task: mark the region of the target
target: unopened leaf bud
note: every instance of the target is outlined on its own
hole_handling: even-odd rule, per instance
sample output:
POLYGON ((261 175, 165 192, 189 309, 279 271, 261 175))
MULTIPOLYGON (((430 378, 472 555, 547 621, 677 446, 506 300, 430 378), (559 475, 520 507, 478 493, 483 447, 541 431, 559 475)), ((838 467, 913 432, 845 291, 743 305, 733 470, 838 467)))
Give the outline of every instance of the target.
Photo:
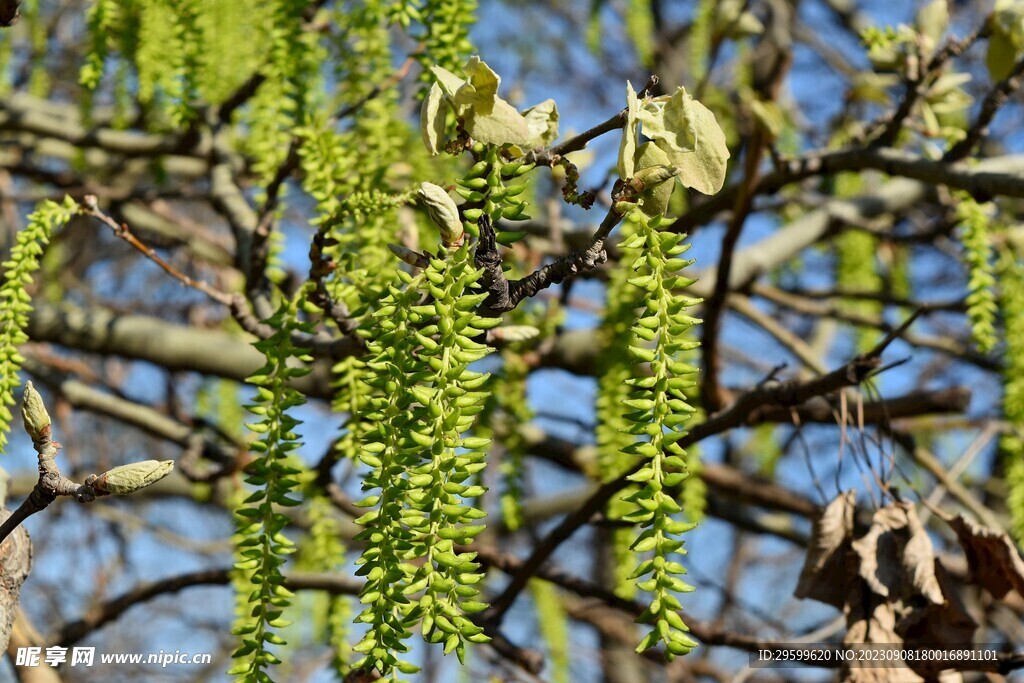
POLYGON ((389 250, 402 261, 414 267, 421 268, 426 268, 429 264, 429 260, 427 256, 401 245, 390 243, 388 246, 389 250))
POLYGON ((633 202, 622 200, 624 201, 618 201, 613 205, 613 209, 616 213, 620 215, 624 215, 636 208, 636 204, 633 202))
POLYGON ((463 226, 454 201, 443 188, 428 182, 422 182, 416 194, 426 209, 431 220, 439 230, 443 243, 449 247, 459 244, 463 237, 463 226))
POLYGON ((678 166, 658 164, 637 171, 630 182, 636 192, 640 193, 652 189, 673 178, 679 175, 681 170, 678 166))
POLYGON ((535 327, 526 325, 512 325, 493 328, 489 333, 492 340, 507 343, 523 341, 534 338, 540 334, 539 329, 535 327))
POLYGON ((155 483, 169 474, 174 468, 174 460, 146 460, 116 467, 100 475, 90 482, 93 488, 99 492, 120 495, 129 494, 155 483))
POLYGON ((26 431, 34 442, 38 441, 49 435, 51 420, 41 397, 30 382, 26 382, 22 405, 22 414, 26 431))

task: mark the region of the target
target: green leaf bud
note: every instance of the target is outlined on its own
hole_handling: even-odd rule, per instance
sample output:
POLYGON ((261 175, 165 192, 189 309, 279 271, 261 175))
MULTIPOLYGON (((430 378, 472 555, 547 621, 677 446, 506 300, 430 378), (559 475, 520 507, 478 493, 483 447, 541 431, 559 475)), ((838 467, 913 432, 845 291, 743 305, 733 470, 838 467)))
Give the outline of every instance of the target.
POLYGON ((22 413, 25 429, 35 443, 50 435, 51 420, 41 397, 30 382, 26 382, 22 405, 22 413))
POLYGON ((489 334, 493 340, 506 343, 522 341, 534 338, 540 334, 538 328, 527 325, 511 325, 492 329, 489 334))
POLYGON ((637 171, 630 183, 637 192, 642 192, 652 189, 673 178, 679 175, 681 171, 678 167, 671 165, 657 164, 637 171))
POLYGON ((92 486, 98 491, 118 495, 126 495, 150 485, 170 474, 174 466, 174 460, 147 460, 116 467, 100 475, 92 482, 92 486))
POLYGON ((443 188, 428 182, 422 182, 416 194, 426 208, 431 220, 439 230, 444 244, 449 247, 455 246, 461 243, 463 236, 463 226, 454 201, 443 188))

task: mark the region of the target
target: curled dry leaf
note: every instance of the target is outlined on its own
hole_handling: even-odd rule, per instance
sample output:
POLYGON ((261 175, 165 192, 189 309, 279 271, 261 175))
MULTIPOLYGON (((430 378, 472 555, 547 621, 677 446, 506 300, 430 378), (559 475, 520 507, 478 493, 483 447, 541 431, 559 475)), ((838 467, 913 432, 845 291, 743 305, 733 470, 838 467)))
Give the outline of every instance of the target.
MULTIPOLYGON (((934 574, 945 601, 940 604, 929 604, 922 606, 913 603, 899 606, 897 627, 897 632, 908 645, 933 647, 948 644, 950 648, 961 647, 972 640, 977 624, 968 612, 959 595, 955 582, 937 558, 934 562, 934 574)), ((915 666, 915 670, 927 672, 926 662, 921 662, 922 666, 915 666)))
POLYGON ((996 599, 1001 599, 1011 590, 1015 590, 1024 597, 1024 563, 1014 543, 1006 533, 986 528, 959 515, 948 522, 957 536, 965 553, 970 573, 970 580, 985 589, 996 599))
MULTIPOLYGON (((898 647, 904 640, 897 634, 897 621, 896 606, 878 595, 862 582, 857 582, 851 592, 843 597, 849 601, 850 608, 847 612, 847 629, 842 643, 849 648, 855 648, 860 645, 886 645, 898 647)), ((918 683, 923 679, 908 668, 882 668, 859 666, 854 662, 845 664, 841 670, 840 680, 844 683, 918 683)))
POLYGON ((911 504, 901 502, 881 508, 875 513, 870 530, 865 536, 853 542, 852 546, 860 561, 859 574, 877 595, 894 600, 909 601, 918 595, 935 604, 941 604, 944 599, 934 572, 934 555, 932 545, 911 504))
MULTIPOLYGON (((972 641, 977 625, 967 612, 950 577, 937 559, 933 559, 933 571, 941 593, 946 599, 940 603, 925 602, 915 595, 906 600, 881 596, 864 581, 855 581, 856 585, 848 597, 846 606, 847 630, 843 642, 847 647, 876 646, 886 649, 918 648, 959 650, 972 641)), ((942 661, 915 660, 905 661, 906 667, 845 666, 841 672, 841 682, 846 683, 871 683, 875 682, 914 683, 925 681, 940 681, 944 683, 960 683, 963 679, 961 673, 954 671, 941 671, 942 661)))
POLYGON ((843 610, 852 587, 851 582, 852 578, 848 559, 853 532, 853 524, 856 500, 855 492, 851 490, 841 494, 830 502, 814 522, 807 554, 795 592, 796 597, 815 599, 843 610))

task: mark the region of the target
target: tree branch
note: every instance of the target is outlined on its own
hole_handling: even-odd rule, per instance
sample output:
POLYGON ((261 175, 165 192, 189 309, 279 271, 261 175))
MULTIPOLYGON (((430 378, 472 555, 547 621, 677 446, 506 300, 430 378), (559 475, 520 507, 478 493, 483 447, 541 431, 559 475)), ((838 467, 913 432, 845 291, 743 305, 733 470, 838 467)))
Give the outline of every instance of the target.
MULTIPOLYGON (((704 439, 759 420, 758 413, 779 406, 798 406, 813 398, 829 394, 849 386, 855 386, 863 381, 881 365, 880 356, 888 344, 888 340, 867 354, 859 356, 828 374, 805 382, 793 382, 768 385, 754 389, 741 396, 728 408, 710 417, 677 442, 681 448, 685 448, 704 439)), ((485 613, 488 619, 499 622, 528 582, 559 545, 604 508, 614 495, 630 483, 628 476, 644 465, 646 461, 642 461, 619 477, 600 486, 590 498, 572 514, 565 518, 535 545, 533 551, 520 572, 514 576, 504 591, 493 601, 490 609, 485 613)))

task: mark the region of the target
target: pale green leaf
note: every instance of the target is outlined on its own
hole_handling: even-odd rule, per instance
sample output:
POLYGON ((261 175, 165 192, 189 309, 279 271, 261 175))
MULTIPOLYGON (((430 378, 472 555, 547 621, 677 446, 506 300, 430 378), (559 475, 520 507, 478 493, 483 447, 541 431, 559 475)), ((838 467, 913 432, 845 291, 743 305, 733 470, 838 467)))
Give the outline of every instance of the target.
POLYGON ((523 115, 526 121, 530 139, 529 145, 535 147, 546 147, 555 141, 558 136, 558 128, 559 116, 555 100, 548 99, 524 111, 523 115))
POLYGON ((435 82, 429 90, 421 107, 421 134, 427 150, 433 155, 439 154, 444 138, 446 126, 446 110, 443 102, 444 94, 440 86, 435 82))
POLYGON ((620 177, 624 179, 632 177, 635 169, 634 160, 637 144, 637 137, 638 115, 640 108, 640 102, 630 82, 627 81, 627 119, 624 126, 620 145, 618 161, 618 172, 620 177))
POLYGON ((986 64, 991 79, 995 82, 1001 81, 1007 77, 1011 72, 1015 63, 1017 50, 1010 37, 1002 33, 993 32, 988 41, 988 46, 986 56, 986 64))
POLYGON ((455 94, 466 84, 466 81, 440 66, 435 65, 430 68, 445 95, 454 98, 455 94))
POLYGON ((475 110, 470 110, 466 116, 465 123, 466 130, 474 140, 487 144, 493 144, 497 145, 508 144, 527 146, 530 140, 530 134, 526 119, 513 107, 501 98, 495 98, 492 110, 489 114, 482 114, 475 110))
POLYGON ((918 12, 916 24, 922 40, 922 50, 925 55, 932 55, 949 26, 949 16, 947 0, 932 0, 918 12))
MULTIPOLYGON (((674 181, 670 179, 642 193, 638 200, 638 206, 646 215, 653 216, 666 212, 674 187, 674 181)), ((634 175, 645 169, 655 167, 664 167, 670 165, 669 156, 653 142, 646 142, 637 149, 635 163, 636 169, 634 175)))
POLYGON ((764 32, 764 26, 760 20, 751 12, 743 12, 734 22, 730 24, 727 34, 730 38, 736 40, 748 37, 759 35, 764 32))
POLYGON ((489 115, 495 104, 500 78, 490 67, 477 56, 472 56, 463 69, 468 79, 455 93, 454 98, 457 107, 469 107, 475 114, 489 115))
POLYGON ((668 151, 675 152, 689 152, 695 149, 698 133, 696 125, 696 115, 693 111, 694 99, 681 87, 671 96, 662 96, 645 102, 638 112, 638 118, 641 124, 643 134, 668 151))
POLYGON ((704 194, 716 194, 722 187, 726 176, 727 164, 730 155, 724 134, 714 115, 708 108, 685 93, 681 87, 672 100, 679 103, 666 108, 667 112, 663 120, 675 125, 692 130, 695 141, 693 151, 687 151, 680 149, 668 141, 668 135, 655 142, 668 154, 670 164, 680 167, 679 179, 684 185, 704 194))

